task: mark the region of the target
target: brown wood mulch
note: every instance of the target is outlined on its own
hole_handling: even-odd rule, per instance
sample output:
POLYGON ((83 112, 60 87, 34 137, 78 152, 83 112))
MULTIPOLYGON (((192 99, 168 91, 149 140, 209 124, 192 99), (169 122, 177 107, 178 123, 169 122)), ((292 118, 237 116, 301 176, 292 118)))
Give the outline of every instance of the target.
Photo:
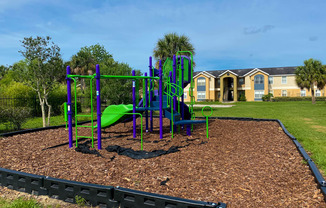
MULTIPOLYGON (((193 135, 188 137, 183 130, 172 139, 169 131, 168 120, 164 120, 164 139, 159 139, 158 119, 154 119, 154 133, 144 133, 144 150, 149 151, 162 149, 166 150, 173 146, 186 146, 178 152, 154 158, 137 160, 111 152, 107 152, 104 148, 110 145, 118 145, 140 151, 140 131, 138 126, 137 140, 132 138, 132 122, 125 124, 118 124, 103 131, 102 150, 98 150, 101 156, 76 152, 73 148, 69 149, 68 145, 42 150, 68 141, 68 133, 64 128, 37 132, 4 138, 0 138, 0 167, 59 178, 97 184, 117 186, 189 199, 216 202, 220 201, 228 204, 228 207, 326 207, 326 203, 315 182, 311 172, 293 143, 284 133, 276 122, 241 121, 225 120, 210 120, 209 125, 210 139, 206 138, 205 124, 195 125, 193 135), (166 181, 165 185, 161 185, 162 181, 166 181)), ((79 129, 79 135, 90 136, 90 129, 83 128, 79 129)), ((97 144, 95 140, 95 148, 97 144)))

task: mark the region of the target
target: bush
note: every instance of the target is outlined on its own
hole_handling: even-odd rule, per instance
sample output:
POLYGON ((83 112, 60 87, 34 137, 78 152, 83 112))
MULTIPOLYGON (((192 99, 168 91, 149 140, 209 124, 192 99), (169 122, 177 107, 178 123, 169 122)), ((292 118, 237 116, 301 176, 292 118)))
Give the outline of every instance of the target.
MULTIPOLYGON (((53 115, 60 115, 62 114, 62 110, 61 107, 63 104, 63 103, 67 101, 67 90, 66 86, 61 85, 56 88, 49 94, 48 101, 52 108, 51 113, 53 115)), ((46 108, 46 105, 45 106, 46 108)))
POLYGON ((6 123, 6 122, 10 123, 10 124, 14 130, 20 130, 22 126, 27 120, 27 119, 31 117, 31 109, 27 107, 8 107, 4 108, 1 108, 0 111, 0 121, 6 123))
POLYGON ((206 99, 204 100, 200 101, 202 102, 213 102, 215 100, 211 99, 206 99))
MULTIPOLYGON (((311 96, 307 96, 305 97, 275 97, 271 99, 274 102, 279 102, 294 101, 310 101, 312 100, 311 96)), ((326 97, 315 97, 316 101, 325 101, 326 99, 326 97)))
POLYGON ((240 93, 238 101, 246 101, 246 98, 245 93, 240 93))
POLYGON ((269 93, 267 94, 263 96, 262 95, 262 100, 265 101, 272 101, 273 94, 271 93, 269 93))

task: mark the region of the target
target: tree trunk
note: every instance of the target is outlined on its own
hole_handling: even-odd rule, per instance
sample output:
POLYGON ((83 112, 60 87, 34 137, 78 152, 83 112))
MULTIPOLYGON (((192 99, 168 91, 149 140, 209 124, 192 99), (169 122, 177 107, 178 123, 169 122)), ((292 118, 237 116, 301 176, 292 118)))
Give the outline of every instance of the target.
POLYGON ((51 107, 53 106, 49 105, 49 104, 47 100, 47 98, 45 98, 45 102, 48 108, 48 117, 47 126, 50 126, 50 121, 51 111, 51 107))
POLYGON ((80 81, 80 87, 83 94, 85 94, 85 90, 86 86, 85 79, 81 78, 80 81))
POLYGON ((314 86, 312 83, 311 88, 312 102, 312 104, 315 104, 315 97, 314 86))
POLYGON ((42 102, 40 97, 40 103, 42 115, 43 127, 46 127, 46 121, 45 110, 44 101, 42 102))

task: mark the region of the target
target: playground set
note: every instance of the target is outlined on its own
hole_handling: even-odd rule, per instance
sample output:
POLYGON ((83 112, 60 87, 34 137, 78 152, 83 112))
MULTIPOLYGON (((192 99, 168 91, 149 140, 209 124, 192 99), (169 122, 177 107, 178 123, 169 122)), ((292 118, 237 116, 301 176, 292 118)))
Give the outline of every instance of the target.
POLYGON ((161 60, 159 60, 159 69, 155 69, 152 64, 152 57, 149 57, 149 77, 146 72, 143 76, 135 76, 135 70, 132 71, 132 76, 100 75, 100 66, 96 64, 96 73, 92 75, 72 75, 69 66, 67 68, 67 91, 68 97, 66 111, 69 135, 69 148, 73 147, 72 112, 71 81, 74 81, 75 103, 77 103, 77 82, 76 78, 85 78, 90 79, 90 85, 91 115, 85 115, 77 114, 77 105, 75 105, 75 129, 76 147, 78 147, 78 138, 90 138, 92 141, 92 148, 94 148, 94 129, 97 129, 97 139, 98 149, 102 149, 101 140, 101 129, 122 122, 133 120, 133 138, 136 138, 136 119, 139 115, 141 119, 141 150, 143 150, 143 113, 145 113, 146 131, 153 132, 153 111, 159 111, 159 123, 160 139, 163 139, 163 117, 170 119, 170 130, 172 139, 176 128, 180 132, 181 129, 186 129, 187 135, 191 135, 193 128, 193 124, 206 123, 207 139, 208 137, 208 117, 213 113, 210 107, 210 115, 204 115, 204 110, 207 106, 202 109, 203 116, 206 116, 206 120, 196 120, 193 110, 194 100, 193 91, 194 87, 193 78, 193 56, 191 52, 187 51, 180 51, 172 58, 167 58, 163 65, 161 60), (100 79, 132 79, 132 97, 133 103, 126 105, 122 104, 118 105, 110 105, 101 113, 101 98, 100 79), (97 125, 94 127, 93 108, 93 98, 92 89, 93 79, 96 79, 96 95, 97 125), (190 83, 189 94, 191 100, 189 107, 184 102, 184 88, 190 83), (91 136, 84 136, 78 135, 77 127, 91 128, 91 136), (91 117, 91 125, 78 125, 77 121, 78 117, 91 117), (139 90, 140 80, 143 80, 143 93, 141 101, 139 98, 139 90), (155 91, 155 82, 158 82, 158 89, 155 91), (190 54, 190 56, 182 55, 180 54, 190 54))

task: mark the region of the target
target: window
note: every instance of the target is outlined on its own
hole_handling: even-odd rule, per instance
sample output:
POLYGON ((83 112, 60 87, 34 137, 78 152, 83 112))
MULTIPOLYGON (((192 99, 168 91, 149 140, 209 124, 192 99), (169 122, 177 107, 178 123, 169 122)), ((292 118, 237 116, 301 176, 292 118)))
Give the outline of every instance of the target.
POLYGON ((286 76, 282 76, 282 84, 287 84, 287 77, 286 76))
POLYGON ((269 77, 268 80, 269 84, 273 84, 273 77, 269 77))
POLYGON ((220 79, 217 79, 217 83, 219 86, 220 82, 220 79))
POLYGON ((255 93, 255 99, 262 99, 262 97, 264 94, 264 90, 255 90, 254 95, 255 93))
POLYGON ((269 93, 273 95, 273 90, 269 90, 269 93))
POLYGON ((197 82, 198 86, 205 86, 206 85, 206 81, 203 77, 202 79, 198 79, 197 82))
POLYGON ((315 92, 315 96, 318 97, 322 96, 321 95, 321 91, 320 90, 316 90, 315 92))
POLYGON ((300 94, 301 97, 305 97, 306 95, 306 90, 302 90, 301 89, 300 94))
POLYGON ((240 78, 239 81, 239 85, 243 85, 244 83, 244 78, 240 78))
POLYGON ((202 92, 198 91, 197 94, 197 99, 206 99, 206 92, 202 92))
POLYGON ((255 76, 254 81, 255 84, 263 84, 263 80, 264 82, 263 78, 264 80, 263 76, 255 76))
POLYGON ((187 99, 187 92, 184 92, 184 99, 187 99))
POLYGON ((285 97, 287 96, 287 90, 282 90, 282 96, 285 97))

